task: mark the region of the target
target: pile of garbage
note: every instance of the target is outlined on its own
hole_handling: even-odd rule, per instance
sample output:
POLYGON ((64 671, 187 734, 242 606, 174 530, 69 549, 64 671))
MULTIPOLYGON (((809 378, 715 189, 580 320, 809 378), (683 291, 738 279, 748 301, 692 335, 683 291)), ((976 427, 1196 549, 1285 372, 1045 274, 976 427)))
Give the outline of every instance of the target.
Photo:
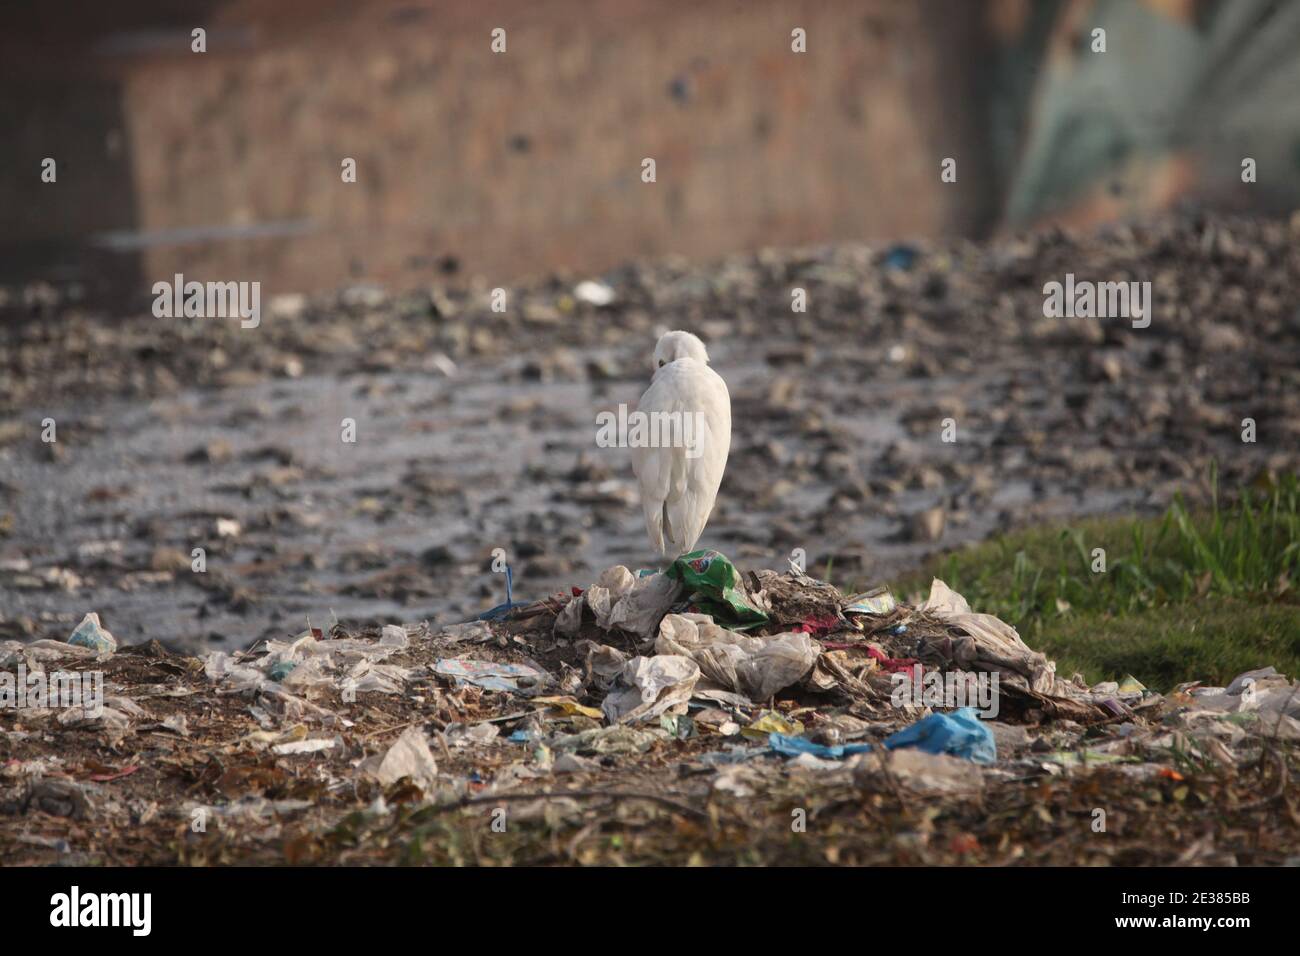
MULTIPOLYGON (((746 582, 726 557, 714 551, 701 551, 679 557, 666 572, 635 575, 620 565, 606 571, 586 591, 579 591, 555 613, 552 634, 557 642, 571 641, 591 679, 585 686, 608 692, 601 704, 610 723, 644 723, 667 713, 682 714, 685 702, 711 702, 750 712, 782 693, 793 700, 801 692, 888 718, 902 678, 919 694, 924 686, 969 685, 943 675, 986 676, 997 687, 987 709, 1033 723, 1064 717, 1087 725, 1131 716, 1155 703, 1155 695, 1137 696, 1108 683, 1087 687, 1078 676, 1069 682, 1057 676, 1054 663, 1025 645, 1014 628, 992 615, 973 613, 964 599, 936 578, 927 600, 914 608, 898 603, 886 589, 848 596, 792 567, 787 575, 763 570, 746 582), (612 636, 621 647, 603 643, 612 636)), ((556 609, 553 598, 521 611, 523 620, 556 609)), ((538 639, 535 623, 525 632, 538 639)))
MULTIPOLYGON (((1186 684, 1160 695, 1132 679, 1088 685, 1079 677, 1064 678, 1005 621, 976 611, 938 579, 923 602, 907 605, 883 588, 849 596, 797 569, 743 573, 718 551, 697 551, 659 571, 610 567, 585 589, 494 609, 482 619, 436 629, 427 624, 313 628, 286 640, 260 641, 247 651, 194 658, 172 654, 156 643, 123 648, 92 613, 63 641, 0 642, 0 736, 6 756, 0 775, 0 862, 113 858, 152 861, 231 859, 340 859, 363 850, 354 828, 409 826, 393 807, 411 805, 439 813, 515 803, 552 827, 595 795, 640 802, 704 826, 720 800, 738 820, 794 780, 802 792, 853 793, 835 800, 982 801, 1051 779, 1067 781, 1105 769, 1124 786, 1183 781, 1189 767, 1229 776, 1300 740, 1300 685, 1266 667, 1240 676, 1223 688, 1186 684), (82 691, 96 673, 103 684, 95 707, 60 696, 78 674, 82 691)), ((1276 853, 1294 856, 1299 838, 1294 824, 1276 853)))

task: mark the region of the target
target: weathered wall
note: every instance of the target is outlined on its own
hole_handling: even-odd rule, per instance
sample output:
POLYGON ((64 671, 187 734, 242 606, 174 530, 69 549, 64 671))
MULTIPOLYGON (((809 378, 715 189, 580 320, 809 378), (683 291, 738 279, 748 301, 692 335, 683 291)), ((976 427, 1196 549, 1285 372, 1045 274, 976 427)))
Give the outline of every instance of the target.
POLYGON ((977 191, 939 187, 938 157, 955 154, 971 135, 952 58, 974 15, 948 5, 859 0, 708 2, 621 0, 312 3, 245 0, 216 6, 201 22, 209 29, 209 53, 190 54, 183 20, 168 10, 170 32, 149 36, 141 25, 94 38, 92 59, 119 88, 123 155, 129 157, 129 180, 112 182, 117 205, 108 215, 74 192, 87 176, 107 184, 93 150, 83 150, 47 202, 61 218, 28 211, 19 231, 76 237, 110 228, 143 232, 292 223, 296 238, 162 241, 135 252, 142 283, 169 276, 261 278, 276 290, 329 287, 363 277, 402 284, 423 281, 453 258, 465 273, 503 279, 557 268, 594 272, 636 255, 699 255, 844 237, 924 235, 971 229, 989 210, 977 191), (493 55, 488 36, 495 25, 508 29, 508 53, 493 55), (807 29, 809 53, 791 53, 790 30, 807 29), (340 182, 340 160, 357 159, 359 182, 340 182), (658 183, 640 182, 640 161, 656 158, 658 183))

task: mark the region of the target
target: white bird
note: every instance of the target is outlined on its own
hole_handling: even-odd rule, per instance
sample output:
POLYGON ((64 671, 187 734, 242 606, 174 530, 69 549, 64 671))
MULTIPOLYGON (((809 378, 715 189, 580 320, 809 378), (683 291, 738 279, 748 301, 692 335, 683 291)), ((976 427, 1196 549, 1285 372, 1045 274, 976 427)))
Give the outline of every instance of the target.
POLYGON ((638 403, 637 412, 650 421, 651 435, 663 435, 654 422, 673 421, 686 422, 677 435, 686 439, 669 442, 632 441, 633 468, 638 480, 649 540, 658 554, 671 559, 694 549, 712 510, 728 458, 731 428, 730 396, 725 382, 709 365, 704 343, 692 333, 672 330, 659 338, 654 355, 657 367, 650 385, 638 403))

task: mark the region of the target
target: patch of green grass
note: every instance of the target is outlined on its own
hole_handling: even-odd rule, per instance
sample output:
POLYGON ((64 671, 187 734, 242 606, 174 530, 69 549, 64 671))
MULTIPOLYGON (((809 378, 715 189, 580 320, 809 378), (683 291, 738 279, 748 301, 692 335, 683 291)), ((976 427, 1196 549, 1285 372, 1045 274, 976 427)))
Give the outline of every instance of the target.
POLYGON ((1300 485, 1294 476, 1239 492, 1228 505, 1221 502, 1213 472, 1209 507, 1192 512, 1177 498, 1162 518, 1093 518, 1068 527, 1034 528, 1016 532, 937 559, 897 584, 901 595, 926 594, 931 577, 938 577, 967 598, 973 610, 995 614, 1018 628, 1024 641, 1055 659, 1064 677, 1079 670, 1090 682, 1132 674, 1153 689, 1164 690, 1181 681, 1225 682, 1246 669, 1272 664, 1291 676, 1300 676, 1300 598, 1294 589, 1300 566, 1300 485))

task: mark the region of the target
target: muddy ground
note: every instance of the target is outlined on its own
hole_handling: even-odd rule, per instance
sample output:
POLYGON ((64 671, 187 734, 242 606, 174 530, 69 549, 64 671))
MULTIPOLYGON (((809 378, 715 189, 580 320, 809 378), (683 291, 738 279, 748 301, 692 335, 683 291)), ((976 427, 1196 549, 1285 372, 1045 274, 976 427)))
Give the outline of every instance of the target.
POLYGON ((651 563, 626 450, 596 447, 596 413, 635 401, 648 381, 656 333, 676 326, 698 331, 732 391, 734 430, 727 475, 702 543, 757 566, 780 567, 796 547, 816 570, 832 559, 835 580, 865 584, 883 581, 931 552, 1038 518, 1160 508, 1178 488, 1194 494, 1217 458, 1225 485, 1297 465, 1300 391, 1300 223, 1187 216, 1095 233, 887 248, 852 245, 750 255, 698 266, 674 261, 633 265, 603 277, 613 300, 598 307, 571 275, 507 289, 505 313, 492 312, 489 281, 460 282, 395 296, 363 285, 317 300, 264 290, 262 324, 244 330, 236 319, 155 319, 148 311, 112 322, 49 288, 19 294, 28 321, 4 328, 0 397, 0 637, 63 637, 92 609, 125 644, 157 639, 175 649, 229 648, 338 621, 458 621, 505 598, 489 555, 504 547, 515 570, 516 597, 533 598, 587 582, 607 565, 651 563), (1044 319, 1042 286, 1071 272, 1081 279, 1151 281, 1156 305, 1149 329, 1134 329, 1126 319, 1044 319), (1241 420, 1256 419, 1258 442, 1242 443, 1241 420), (807 290, 807 313, 791 312, 792 289, 807 290), (342 420, 356 420, 356 442, 342 441, 342 420), (192 571, 194 548, 205 549, 206 572, 192 571), (57 442, 42 442, 43 420, 53 419, 57 442), (953 419, 956 442, 941 440, 946 418, 953 419))

